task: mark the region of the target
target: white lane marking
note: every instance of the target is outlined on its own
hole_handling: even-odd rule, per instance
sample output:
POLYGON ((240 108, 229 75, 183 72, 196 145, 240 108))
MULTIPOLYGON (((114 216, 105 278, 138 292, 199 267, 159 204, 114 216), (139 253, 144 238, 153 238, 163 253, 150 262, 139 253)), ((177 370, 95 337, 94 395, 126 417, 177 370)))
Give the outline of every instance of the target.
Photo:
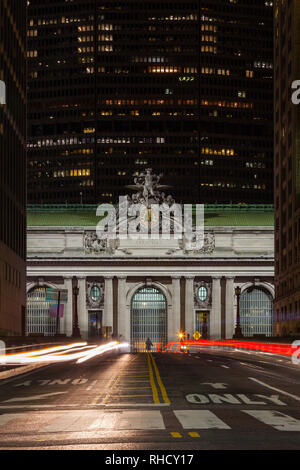
POLYGON ((266 405, 266 403, 261 401, 260 402, 249 399, 246 395, 242 394, 237 394, 237 395, 245 404, 250 405, 266 405))
POLYGON ((118 423, 118 429, 136 429, 140 430, 145 429, 166 429, 161 412, 153 410, 154 411, 127 411, 122 413, 120 420, 118 423))
MULTIPOLYGON (((68 384, 76 386, 77 385, 82 385, 87 384, 88 380, 88 379, 81 378, 73 379, 70 378, 66 379, 45 380, 37 380, 36 382, 38 385, 43 387, 48 386, 61 386, 68 385, 68 384)), ((33 380, 27 380, 29 381, 22 382, 12 386, 16 387, 20 387, 25 386, 23 387, 28 387, 33 384, 33 380)))
POLYGON ((39 432, 52 432, 77 431, 83 428, 78 422, 85 414, 84 410, 79 412, 75 411, 73 412, 69 412, 65 413, 58 418, 53 421, 49 424, 41 428, 39 432))
POLYGON ((28 387, 32 384, 32 380, 30 380, 28 381, 14 385, 12 386, 15 387, 19 387, 23 386, 28 387))
POLYGON ((198 404, 205 404, 209 403, 209 398, 202 394, 197 394, 193 393, 195 394, 190 394, 186 395, 186 399, 189 403, 198 404))
MULTIPOLYGON (((122 407, 126 408, 131 407, 169 407, 170 405, 170 403, 162 403, 158 404, 150 403, 124 403, 122 404, 105 404, 105 408, 117 408, 122 407)), ((96 404, 94 405, 89 405, 92 406, 104 406, 101 404, 96 404)))
POLYGON ((124 430, 150 430, 154 429, 158 430, 162 430, 166 429, 164 423, 162 416, 160 411, 153 410, 149 411, 139 411, 133 410, 131 411, 121 411, 114 413, 108 413, 104 415, 104 421, 100 422, 93 423, 93 427, 107 428, 111 429, 124 430))
POLYGON ((1 375, 0 378, 0 386, 13 382, 17 380, 20 380, 20 378, 24 378, 28 376, 32 375, 40 371, 39 370, 39 369, 43 369, 51 367, 52 367, 56 364, 48 364, 42 365, 38 364, 40 365, 33 365, 36 367, 30 366, 25 366, 24 368, 22 367, 17 369, 19 372, 24 369, 28 370, 31 367, 33 368, 27 372, 23 372, 19 373, 19 374, 7 379, 1 379, 1 375))
POLYGON ((2 403, 21 402, 19 401, 24 402, 38 400, 46 398, 53 396, 55 396, 67 393, 68 392, 54 392, 56 393, 52 393, 46 394, 33 396, 27 397, 19 397, 7 400, 2 402, 2 403))
POLYGON ((219 394, 208 394, 209 397, 213 404, 214 403, 219 404, 225 402, 225 403, 236 404, 240 404, 241 402, 231 394, 217 395, 219 394))
MULTIPOLYGON (((225 403, 234 404, 239 404, 239 405, 243 403, 250 406, 257 405, 265 405, 270 404, 265 401, 259 401, 252 399, 252 394, 250 398, 244 394, 236 394, 236 396, 231 394, 223 394, 225 395, 217 394, 210 394, 206 395, 194 393, 195 394, 186 395, 186 400, 190 403, 201 405, 208 404, 211 402, 217 404, 225 403)), ((272 395, 270 396, 255 394, 255 397, 261 398, 279 406, 286 406, 286 404, 279 400, 279 395, 272 395)))
POLYGON ((274 387, 267 384, 255 378, 249 377, 249 379, 256 382, 265 387, 273 390, 290 397, 298 401, 300 401, 300 397, 299 397, 295 395, 291 394, 290 393, 274 387))
POLYGON ((24 415, 20 414, 3 414, 5 415, 0 415, 0 426, 4 426, 9 423, 9 422, 18 418, 20 418, 24 415))
POLYGON ((245 413, 257 419, 265 424, 269 425, 280 431, 293 431, 300 432, 300 421, 296 419, 277 411, 253 410, 240 410, 245 413))
POLYGON ((87 383, 88 381, 88 379, 76 379, 72 381, 72 385, 82 385, 87 383))
POLYGON ((232 429, 228 425, 218 418, 215 414, 208 410, 175 410, 174 413, 182 426, 185 429, 232 429))
POLYGON ((225 365, 221 365, 221 367, 228 369, 231 368, 225 365))
MULTIPOLYGON (((72 380, 70 379, 56 379, 58 380, 54 380, 49 383, 49 385, 66 385, 72 380)), ((44 382, 43 384, 39 384, 42 385, 46 385, 44 382)))
POLYGON ((117 423, 117 413, 102 413, 99 417, 92 422, 88 429, 90 430, 105 429, 114 429, 117 423))
POLYGON ((260 394, 254 394, 257 396, 264 399, 271 401, 271 403, 273 403, 280 406, 287 406, 287 404, 283 402, 279 399, 279 395, 274 395, 268 396, 260 394))

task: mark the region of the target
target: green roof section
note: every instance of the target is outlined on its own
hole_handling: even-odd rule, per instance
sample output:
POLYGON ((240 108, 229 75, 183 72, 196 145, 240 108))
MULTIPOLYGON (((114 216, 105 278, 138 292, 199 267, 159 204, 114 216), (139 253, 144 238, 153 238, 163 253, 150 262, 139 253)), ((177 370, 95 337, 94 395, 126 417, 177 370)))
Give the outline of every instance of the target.
MULTIPOLYGON (((102 218, 96 216, 97 205, 44 205, 42 206, 28 206, 27 211, 27 223, 28 227, 95 227, 102 218)), ((214 205, 205 205, 205 226, 219 227, 228 226, 241 226, 245 227, 274 226, 274 209, 272 205, 230 205, 216 204, 214 205)))

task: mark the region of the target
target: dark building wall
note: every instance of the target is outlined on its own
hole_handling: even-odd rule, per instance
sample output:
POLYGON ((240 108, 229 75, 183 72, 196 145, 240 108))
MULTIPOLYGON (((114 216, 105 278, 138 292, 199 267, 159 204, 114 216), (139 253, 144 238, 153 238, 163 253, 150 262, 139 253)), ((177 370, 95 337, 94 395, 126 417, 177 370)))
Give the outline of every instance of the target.
POLYGON ((136 171, 150 167, 165 174, 164 182, 174 186, 173 192, 179 202, 226 202, 269 203, 273 201, 273 15, 272 2, 244 0, 234 3, 213 0, 149 1, 87 1, 31 0, 28 11, 29 71, 29 158, 29 203, 80 203, 115 202, 136 171))
POLYGON ((25 307, 25 283, 26 267, 25 263, 26 203, 26 48, 26 0, 0 0, 0 79, 6 84, 6 104, 0 104, 0 335, 13 335, 21 333, 22 325, 22 311, 25 307))
POLYGON ((275 151, 275 169, 274 173, 275 183, 275 280, 276 288, 275 311, 275 325, 277 334, 285 336, 291 334, 300 335, 300 249, 299 245, 300 227, 300 150, 299 146, 300 130, 300 106, 292 103, 292 82, 300 79, 300 64, 299 60, 300 46, 300 2, 295 0, 284 2, 276 1, 274 10, 275 16, 275 151))

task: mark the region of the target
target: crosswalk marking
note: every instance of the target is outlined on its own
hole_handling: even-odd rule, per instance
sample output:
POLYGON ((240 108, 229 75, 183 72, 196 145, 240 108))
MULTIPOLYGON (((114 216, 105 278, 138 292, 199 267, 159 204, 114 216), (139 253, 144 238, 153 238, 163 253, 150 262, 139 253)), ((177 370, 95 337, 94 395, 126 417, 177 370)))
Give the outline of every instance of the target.
POLYGON ((121 415, 118 419, 118 429, 126 430, 130 429, 134 430, 157 429, 166 429, 162 416, 160 411, 139 411, 134 410, 128 411, 121 412, 121 415))
POLYGON ((280 431, 300 431, 300 421, 285 414, 272 410, 269 411, 265 410, 242 410, 243 412, 276 429, 280 431))
POLYGON ((41 432, 60 432, 75 431, 83 428, 79 424, 79 422, 83 416, 84 416, 85 412, 72 412, 70 413, 64 413, 58 418, 57 418, 47 425, 42 427, 41 432))
POLYGON ((118 420, 118 413, 100 413, 100 414, 97 419, 93 421, 91 425, 89 426, 89 430, 113 429, 116 427, 118 420))
MULTIPOLYGON (((103 409, 99 410, 82 410, 50 412, 44 412, 43 417, 40 416, 41 412, 5 414, 0 415, 0 433, 5 434, 7 426, 15 426, 18 419, 24 430, 29 429, 37 434, 44 433, 87 432, 108 431, 106 430, 116 431, 137 430, 135 431, 168 430, 168 419, 163 410, 131 409, 109 411, 103 409), (42 418, 42 426, 37 424, 42 418), (163 417, 166 417, 166 425, 163 417)), ((191 431, 188 435, 195 437, 193 431, 207 430, 211 429, 228 430, 232 429, 229 425, 217 416, 218 411, 214 412, 207 410, 190 410, 172 410, 178 421, 178 427, 191 431)), ((240 413, 248 415, 250 420, 254 419, 278 431, 287 431, 300 432, 300 420, 275 410, 234 410, 235 416, 240 413)), ((252 426, 249 420, 249 426, 245 425, 245 431, 252 426)), ((18 424, 18 433, 20 427, 18 424)))
POLYGON ((103 429, 132 430, 149 430, 154 429, 161 430, 165 430, 166 428, 160 411, 142 411, 131 410, 129 411, 125 411, 108 413, 104 413, 95 420, 89 427, 90 430, 103 429))
POLYGON ((177 410, 179 411, 174 411, 174 413, 184 429, 213 429, 211 428, 220 429, 232 429, 228 425, 221 420, 212 412, 208 410, 177 410))

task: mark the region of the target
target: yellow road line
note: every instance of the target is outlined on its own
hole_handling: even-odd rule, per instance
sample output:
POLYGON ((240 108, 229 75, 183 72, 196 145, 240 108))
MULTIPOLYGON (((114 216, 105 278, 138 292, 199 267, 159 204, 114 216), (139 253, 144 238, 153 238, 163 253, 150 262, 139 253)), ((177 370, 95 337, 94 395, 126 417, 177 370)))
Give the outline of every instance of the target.
POLYGON ((152 397, 152 395, 148 395, 144 394, 142 395, 112 395, 109 397, 114 398, 123 398, 127 397, 125 398, 132 397, 130 398, 143 397, 152 397))
POLYGON ((153 400, 155 404, 159 404, 160 402, 158 395, 157 389, 155 384, 154 379, 153 370, 151 364, 150 354, 147 354, 148 365, 149 369, 149 373, 151 388, 152 388, 153 400))
POLYGON ((127 387, 125 388, 119 388, 119 390, 151 390, 151 387, 127 387))
POLYGON ((148 377, 148 370, 146 370, 146 372, 142 375, 128 375, 125 373, 122 374, 122 377, 129 378, 137 379, 138 378, 142 379, 146 377, 148 377))
POLYGON ((200 437, 199 433, 195 432, 189 432, 189 436, 192 437, 200 437))
POLYGON ((177 438, 182 438, 182 435, 180 433, 176 432, 171 432, 170 435, 171 433, 172 437, 177 438))
MULTIPOLYGON (((149 382, 149 380, 127 380, 127 383, 144 383, 149 382)), ((124 378, 123 380, 123 384, 125 382, 124 378)), ((121 376, 120 379, 122 378, 121 376)))
POLYGON ((163 399, 165 403, 170 403, 170 399, 169 399, 165 388, 162 382, 159 372, 158 368, 154 359, 151 353, 150 354, 155 372, 156 374, 157 381, 159 385, 163 399))

